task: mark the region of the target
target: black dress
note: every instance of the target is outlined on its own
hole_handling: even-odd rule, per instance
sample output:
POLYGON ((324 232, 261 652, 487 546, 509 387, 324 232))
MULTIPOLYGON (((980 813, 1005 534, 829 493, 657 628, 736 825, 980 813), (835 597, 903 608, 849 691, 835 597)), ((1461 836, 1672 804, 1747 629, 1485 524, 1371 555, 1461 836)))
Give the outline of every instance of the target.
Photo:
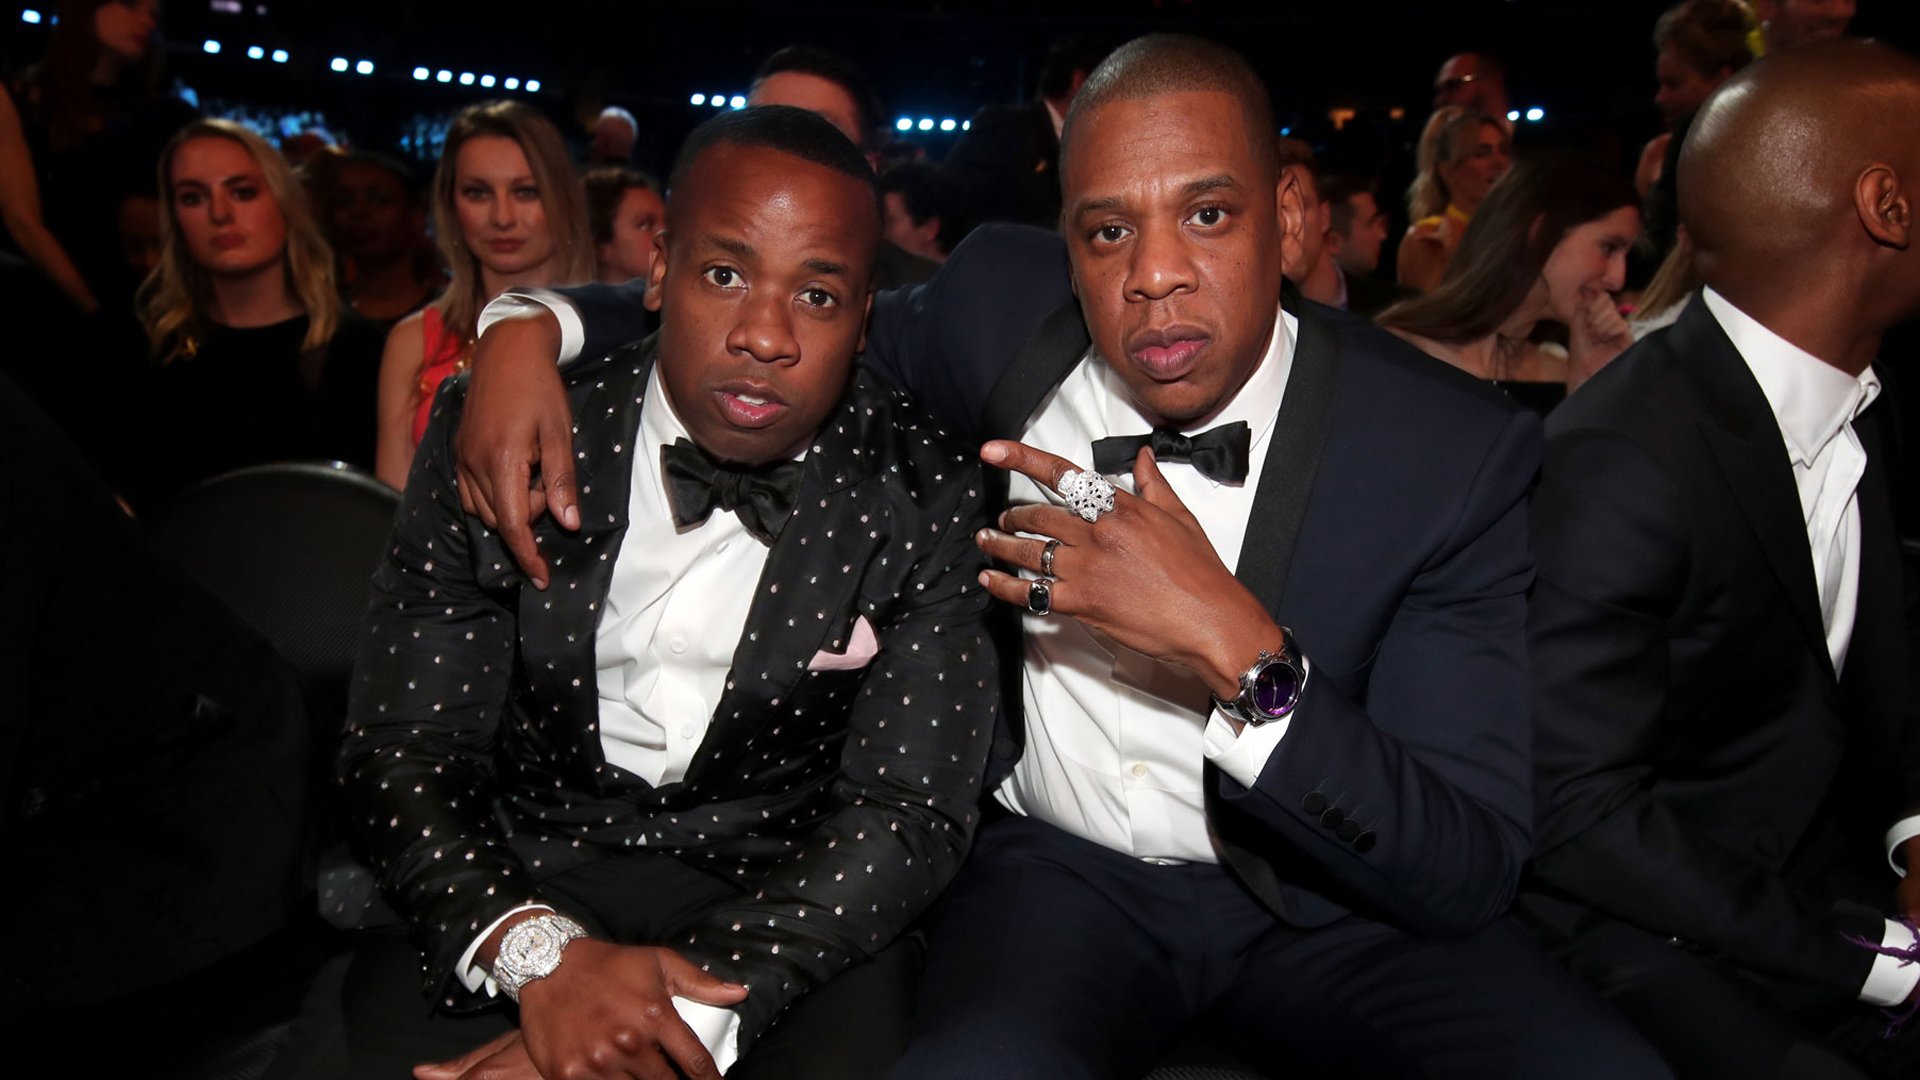
POLYGON ((339 460, 370 470, 374 451, 377 377, 384 340, 374 325, 348 312, 330 342, 314 357, 303 356, 302 344, 310 322, 305 315, 259 328, 218 327, 188 356, 178 356, 152 376, 149 413, 133 486, 136 503, 143 509, 155 509, 190 484, 242 467, 273 462, 307 460, 339 460))

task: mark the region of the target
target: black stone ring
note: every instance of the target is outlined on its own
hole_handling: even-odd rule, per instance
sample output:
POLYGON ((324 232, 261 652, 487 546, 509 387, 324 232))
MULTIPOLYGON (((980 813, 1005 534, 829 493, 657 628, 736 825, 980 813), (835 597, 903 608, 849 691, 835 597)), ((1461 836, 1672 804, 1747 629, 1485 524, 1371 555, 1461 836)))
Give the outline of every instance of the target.
POLYGON ((1054 577, 1054 559, 1057 548, 1061 546, 1062 541, 1058 539, 1049 539, 1044 546, 1040 561, 1040 572, 1045 577, 1050 578, 1054 577))
POLYGON ((1051 612, 1051 593, 1052 579, 1044 577, 1030 581, 1027 600, 1027 610, 1032 614, 1044 616, 1051 612))

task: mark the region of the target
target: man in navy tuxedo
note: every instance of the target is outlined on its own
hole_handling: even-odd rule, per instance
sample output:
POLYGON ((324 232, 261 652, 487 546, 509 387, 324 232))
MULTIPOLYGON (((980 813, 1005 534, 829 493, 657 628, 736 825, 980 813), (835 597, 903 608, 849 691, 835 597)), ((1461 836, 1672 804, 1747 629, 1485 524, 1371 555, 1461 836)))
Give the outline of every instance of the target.
MULTIPOLYGON (((1368 325, 1283 292, 1281 265, 1300 248, 1301 198, 1277 167, 1267 92, 1241 57, 1212 43, 1157 35, 1123 46, 1088 81, 1066 119, 1063 234, 989 225, 963 244, 929 285, 877 297, 866 361, 985 445, 981 457, 1008 472, 1010 511, 978 540, 1004 566, 981 579, 1023 622, 1009 640, 1022 678, 988 765, 992 820, 929 926, 930 955, 902 1077, 1138 1076, 1182 1031, 1203 1025, 1279 1071, 1318 1064, 1374 1075, 1660 1077, 1665 1069, 1624 1023, 1527 940, 1506 918, 1530 844, 1529 708, 1525 668, 1526 496, 1541 454, 1538 422, 1497 393, 1368 325)), ((566 420, 552 391, 555 343, 595 354, 632 302, 615 291, 586 289, 515 325, 478 360, 463 482, 520 549, 529 452, 566 420)), ((566 514, 573 480, 563 452, 545 454, 544 493, 566 514)))
POLYGON ((419 947, 378 939, 359 950, 345 990, 352 1076, 397 1075, 416 1062, 455 1058, 419 1072, 433 1077, 733 1075, 840 1078, 876 1074, 898 1049, 914 953, 893 940, 947 884, 971 837, 999 690, 974 539, 986 491, 977 461, 923 414, 851 363, 862 337, 879 222, 873 174, 852 144, 813 112, 764 106, 710 120, 683 148, 646 300, 663 314, 659 333, 570 378, 565 394, 581 420, 569 456, 580 480, 580 528, 544 527, 537 541, 552 565, 545 592, 529 586, 490 527, 461 511, 450 446, 466 387, 454 381, 435 403, 367 616, 338 771, 349 825, 419 947), (497 992, 518 1002, 517 1024, 499 1008, 481 1012, 497 992), (422 954, 433 1016, 415 1000, 422 954))

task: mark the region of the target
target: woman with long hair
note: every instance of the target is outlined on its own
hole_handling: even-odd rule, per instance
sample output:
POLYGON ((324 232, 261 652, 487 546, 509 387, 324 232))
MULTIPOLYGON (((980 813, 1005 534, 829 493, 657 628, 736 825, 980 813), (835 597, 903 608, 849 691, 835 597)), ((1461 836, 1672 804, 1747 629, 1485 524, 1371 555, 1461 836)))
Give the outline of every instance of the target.
POLYGON ((65 0, 58 7, 45 59, 0 93, 0 214, 12 246, 79 310, 90 314, 99 306, 95 290, 80 265, 91 252, 74 252, 69 226, 83 225, 79 215, 89 210, 103 218, 110 214, 111 206, 44 206, 44 196, 67 194, 68 181, 79 181, 93 191, 109 177, 89 174, 76 157, 87 158, 82 152, 131 101, 152 93, 157 77, 156 0, 65 0))
POLYGON ((159 369, 152 419, 148 496, 165 496, 188 483, 245 465, 290 459, 327 458, 369 465, 378 336, 363 320, 344 314, 333 276, 334 260, 297 179, 277 151, 249 129, 229 121, 208 119, 185 126, 163 151, 159 167, 162 245, 159 263, 140 292, 144 328, 159 369))
POLYGON ((487 301, 512 287, 567 285, 595 279, 595 248, 588 226, 582 187, 557 128, 534 109, 518 102, 498 101, 474 105, 460 112, 450 126, 431 192, 435 236, 449 267, 451 282, 438 300, 394 325, 381 363, 376 474, 391 486, 402 487, 440 382, 465 368, 471 357, 478 314, 487 301))
POLYGON ((1581 157, 1562 151, 1546 151, 1523 160, 1487 197, 1464 232, 1458 251, 1435 290, 1382 311, 1375 321, 1430 354, 1504 388, 1516 398, 1543 412, 1632 343, 1614 296, 1624 283, 1626 254, 1641 226, 1638 201, 1627 180, 1581 157), (1568 357, 1558 358, 1528 343, 1537 323, 1553 319, 1569 327, 1568 357))
POLYGON ((1510 143, 1506 130, 1489 115, 1459 106, 1437 108, 1423 130, 1416 152, 1419 173, 1407 192, 1411 224, 1398 249, 1396 266, 1399 283, 1424 291, 1438 284, 1474 212, 1511 165, 1510 143))

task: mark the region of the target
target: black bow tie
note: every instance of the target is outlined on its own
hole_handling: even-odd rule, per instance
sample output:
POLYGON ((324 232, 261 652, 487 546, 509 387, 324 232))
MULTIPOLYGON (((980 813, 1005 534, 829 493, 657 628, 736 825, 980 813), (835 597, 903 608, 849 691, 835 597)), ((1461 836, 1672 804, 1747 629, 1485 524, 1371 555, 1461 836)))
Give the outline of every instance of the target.
POLYGON ((660 449, 668 502, 676 524, 683 527, 703 523, 715 509, 734 512, 749 533, 772 546, 794 509, 803 474, 803 463, 790 460, 746 470, 717 462, 684 437, 660 449))
POLYGON ((1109 437, 1093 442, 1094 470, 1104 474, 1122 474, 1131 472, 1134 459, 1142 446, 1151 446, 1157 462, 1188 462, 1204 476, 1222 483, 1242 483, 1248 474, 1251 437, 1249 425, 1242 421, 1219 426, 1190 438, 1170 429, 1157 429, 1146 435, 1109 437))

